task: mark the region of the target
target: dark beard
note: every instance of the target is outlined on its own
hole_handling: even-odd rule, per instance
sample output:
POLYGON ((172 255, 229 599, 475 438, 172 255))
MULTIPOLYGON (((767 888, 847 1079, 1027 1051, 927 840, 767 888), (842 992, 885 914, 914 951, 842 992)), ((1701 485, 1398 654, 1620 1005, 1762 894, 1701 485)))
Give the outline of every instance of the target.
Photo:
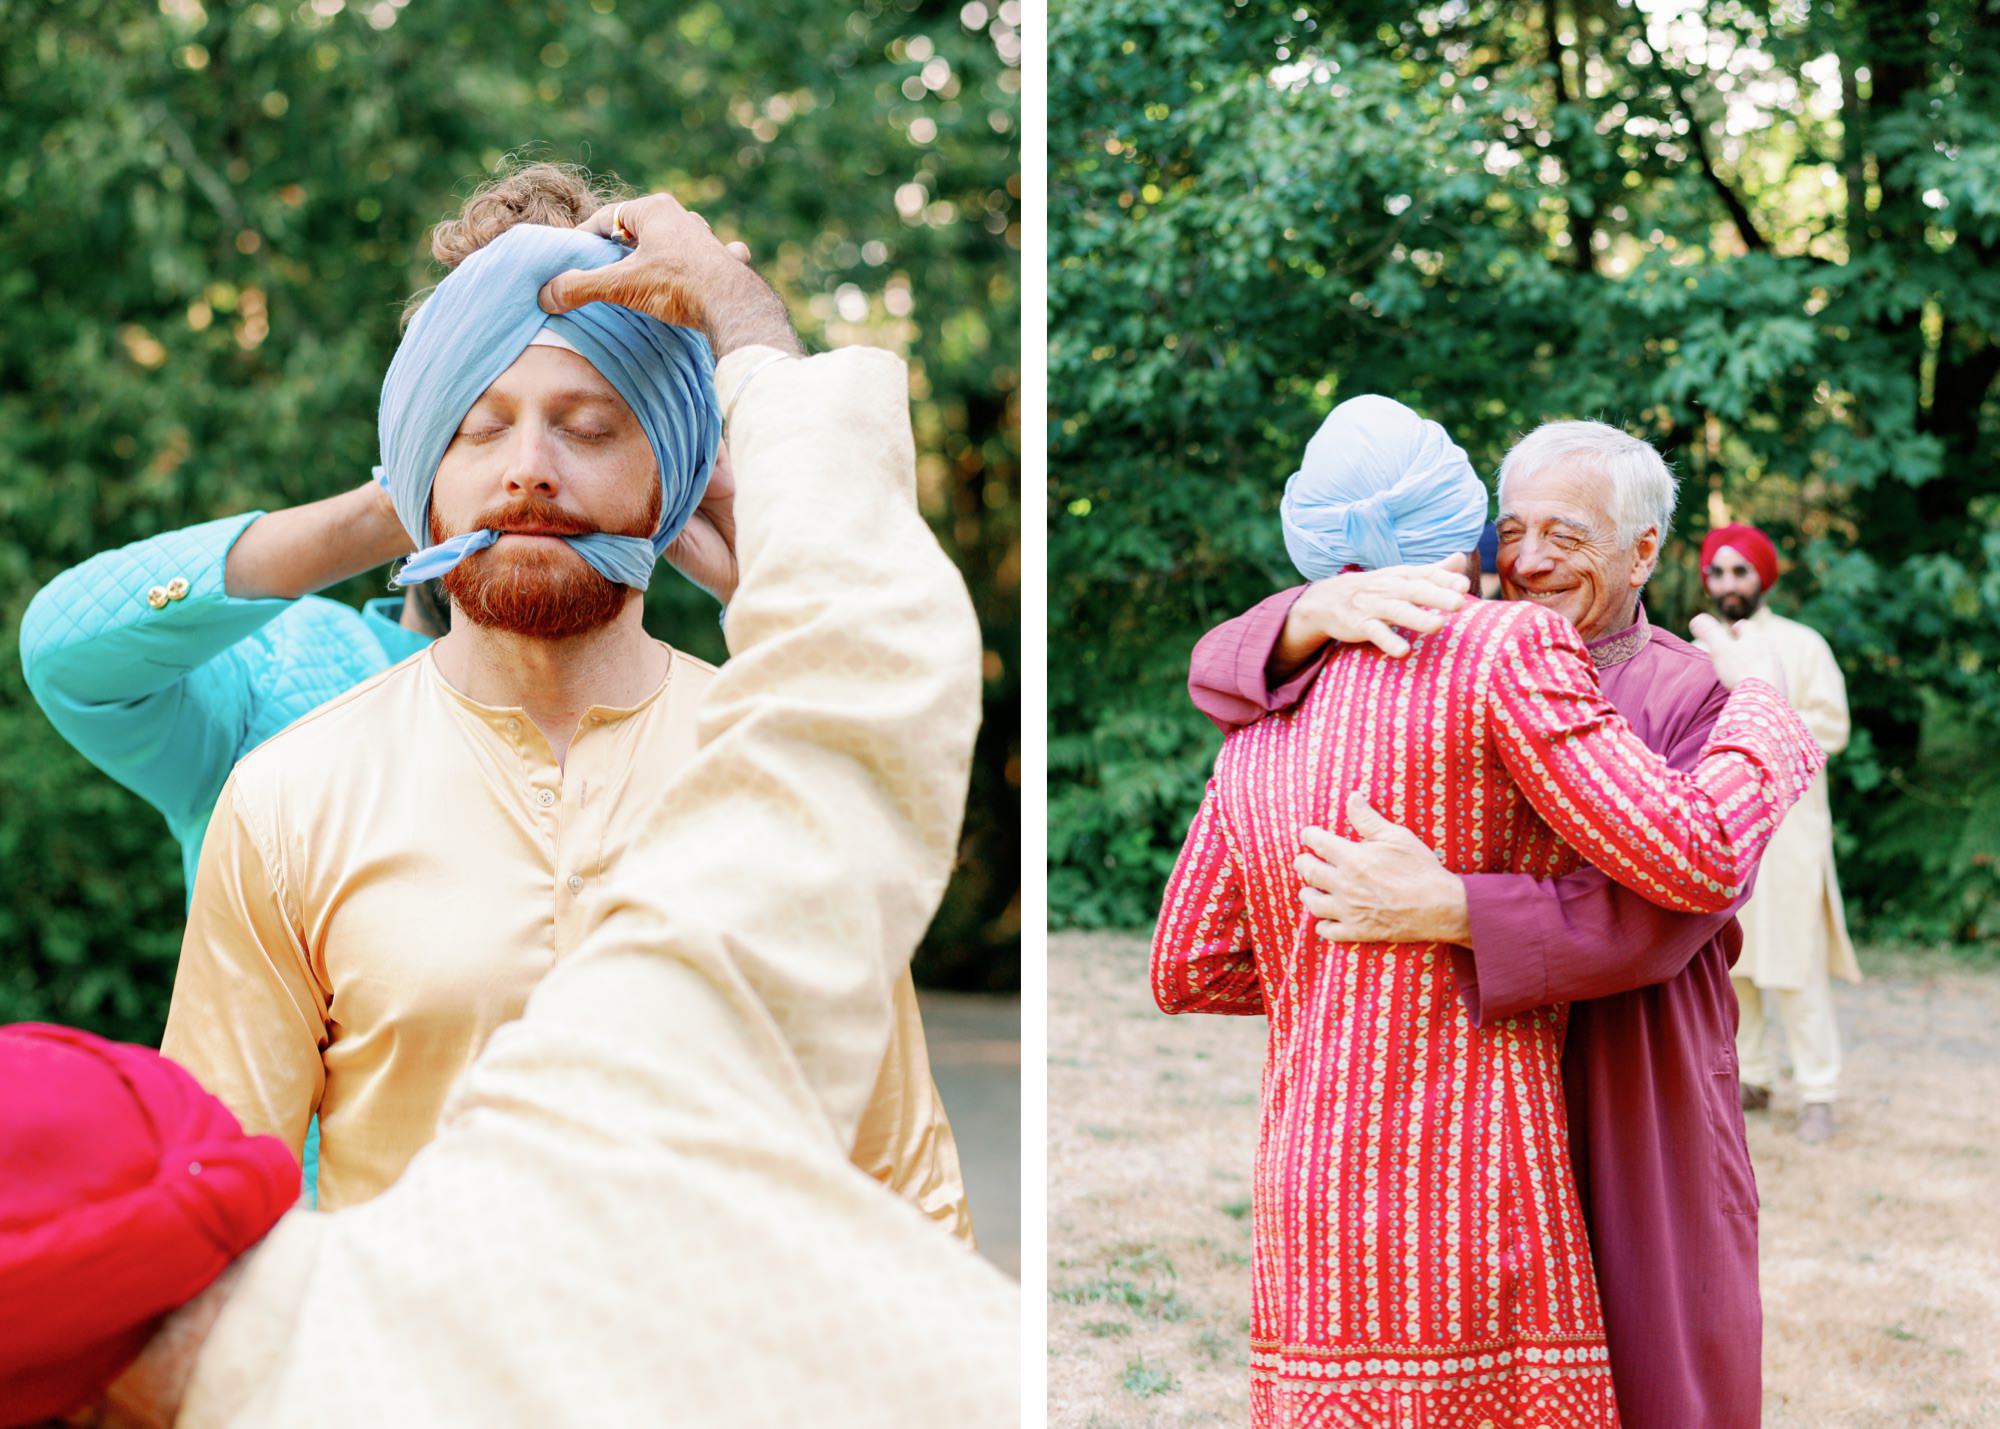
POLYGON ((1747 619, 1754 614, 1761 604, 1761 594, 1749 596, 1731 593, 1716 598, 1717 609, 1723 617, 1731 621, 1747 619))

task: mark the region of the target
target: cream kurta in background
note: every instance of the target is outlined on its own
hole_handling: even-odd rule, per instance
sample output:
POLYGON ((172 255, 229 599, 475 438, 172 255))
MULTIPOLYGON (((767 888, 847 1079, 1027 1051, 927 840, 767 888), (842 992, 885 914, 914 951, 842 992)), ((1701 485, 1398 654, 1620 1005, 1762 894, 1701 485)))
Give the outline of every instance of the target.
MULTIPOLYGON (((162 1049, 225 1102, 249 1131, 279 1135, 299 1154, 314 1110, 320 1115, 319 1207, 336 1211, 381 1193, 433 1134, 448 1090, 498 1027, 518 1016, 535 984, 576 949, 606 882, 697 749, 696 713, 717 671, 672 650, 666 681, 632 709, 595 708, 584 717, 563 767, 522 709, 486 707, 454 689, 427 649, 306 716, 243 759, 219 799, 200 861, 162 1049)), ((858 1164, 968 1239, 972 1230, 956 1147, 932 1079, 915 995, 906 973, 897 981, 895 1031, 853 1148, 858 1164)))
MULTIPOLYGON (((1765 989, 1800 990, 1817 963, 1833 975, 1858 982, 1860 973, 1848 932, 1834 864, 1833 834, 1826 774, 1822 772, 1772 837, 1760 864, 1752 896, 1739 915, 1744 947, 1731 975, 1765 989)), ((1789 701, 1828 756, 1838 754, 1848 743, 1850 725, 1843 677, 1826 641, 1809 627, 1761 607, 1749 620, 1775 647, 1786 674, 1789 701)))
POLYGON ((725 401, 749 377, 730 422, 743 579, 727 620, 732 655, 700 702, 697 749, 585 917, 582 944, 540 983, 521 1018, 496 1031, 449 1099, 436 1139, 373 1202, 332 1215, 293 1211, 254 1252, 198 1363, 181 1424, 228 1424, 1012 1426, 1019 1422, 1018 1291, 1000 1274, 847 1162, 895 1025, 895 991, 952 867, 980 706, 980 641, 963 583, 917 514, 903 364, 860 348, 759 367, 777 354, 749 348, 724 359, 715 378, 725 401))

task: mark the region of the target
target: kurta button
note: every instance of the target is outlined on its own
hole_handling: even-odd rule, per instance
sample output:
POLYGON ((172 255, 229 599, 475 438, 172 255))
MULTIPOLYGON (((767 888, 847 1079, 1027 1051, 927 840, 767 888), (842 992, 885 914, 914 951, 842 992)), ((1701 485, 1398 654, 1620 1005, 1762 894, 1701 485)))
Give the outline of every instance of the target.
POLYGON ((553 790, 546 788, 538 788, 535 794, 535 800, 541 807, 548 808, 555 804, 557 796, 553 790))
POLYGON ((157 585, 148 590, 146 600, 149 606, 156 610, 164 608, 169 603, 169 597, 166 587, 157 585))
POLYGON ((189 592, 190 588, 188 581, 184 578, 176 577, 169 582, 166 588, 166 593, 169 600, 176 601, 184 599, 189 592))
POLYGON ((584 881, 581 876, 572 873, 567 880, 567 886, 572 893, 580 892, 583 886, 584 881))
POLYGON ((518 735, 520 731, 520 722, 516 719, 509 719, 506 724, 507 731, 512 735, 518 735))

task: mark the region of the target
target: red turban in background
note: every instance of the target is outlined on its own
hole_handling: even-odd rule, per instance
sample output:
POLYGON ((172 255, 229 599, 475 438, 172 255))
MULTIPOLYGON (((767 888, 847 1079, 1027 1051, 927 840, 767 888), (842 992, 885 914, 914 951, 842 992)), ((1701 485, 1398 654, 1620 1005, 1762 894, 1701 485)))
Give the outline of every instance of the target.
POLYGON ((21 1023, 0 1028, 0 1425, 13 1426, 62 1415, 93 1401, 139 1354, 164 1315, 197 1296, 238 1256, 257 1242, 300 1196, 300 1167, 276 1137, 246 1137, 235 1117, 185 1070, 151 1050, 60 1027, 21 1023))
POLYGON ((1778 559, 1775 547, 1768 537, 1756 527, 1741 523, 1735 523, 1712 529, 1702 545, 1700 559, 1704 568, 1710 564, 1716 551, 1726 545, 1742 555, 1758 573, 1763 591, 1768 592, 1777 584, 1779 576, 1778 559))

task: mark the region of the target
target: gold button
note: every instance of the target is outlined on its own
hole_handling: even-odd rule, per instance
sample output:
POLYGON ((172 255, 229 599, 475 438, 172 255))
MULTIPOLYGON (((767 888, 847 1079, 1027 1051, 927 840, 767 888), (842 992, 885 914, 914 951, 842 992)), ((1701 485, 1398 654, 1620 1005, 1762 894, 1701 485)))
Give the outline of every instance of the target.
POLYGON ((169 601, 169 596, 165 587, 156 585, 147 592, 146 599, 149 606, 156 610, 164 608, 169 601))
POLYGON ((169 582, 166 588, 166 593, 170 601, 178 601, 184 598, 189 593, 190 585, 184 578, 176 577, 169 582))

